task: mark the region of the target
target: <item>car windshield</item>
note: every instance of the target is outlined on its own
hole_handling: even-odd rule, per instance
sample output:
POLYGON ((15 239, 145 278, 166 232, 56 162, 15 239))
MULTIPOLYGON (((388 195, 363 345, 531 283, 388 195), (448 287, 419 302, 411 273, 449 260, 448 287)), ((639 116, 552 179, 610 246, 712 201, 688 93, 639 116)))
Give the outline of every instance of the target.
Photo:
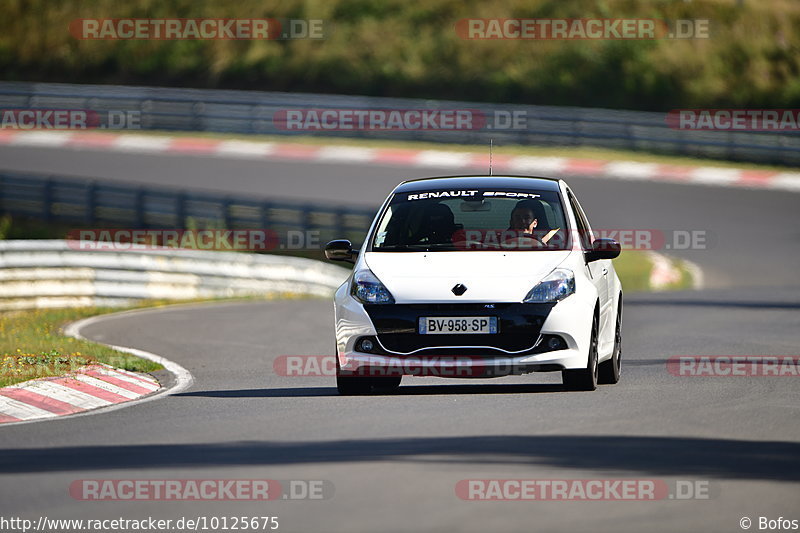
POLYGON ((373 251, 454 251, 521 250, 525 251, 562 250, 568 248, 566 223, 560 195, 553 191, 517 190, 436 190, 395 194, 383 213, 371 243, 373 251))

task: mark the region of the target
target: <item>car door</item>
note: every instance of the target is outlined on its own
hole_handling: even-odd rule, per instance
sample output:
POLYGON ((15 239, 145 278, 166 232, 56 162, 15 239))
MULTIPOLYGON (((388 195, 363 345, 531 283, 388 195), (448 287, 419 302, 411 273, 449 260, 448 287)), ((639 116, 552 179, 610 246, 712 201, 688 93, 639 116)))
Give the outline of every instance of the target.
MULTIPOLYGON (((608 328, 611 306, 611 300, 609 296, 609 260, 599 260, 586 263, 587 274, 597 290, 600 308, 599 341, 601 352, 605 351, 602 346, 609 341, 608 328)), ((594 239, 589 223, 580 205, 572 191, 568 189, 567 191, 570 204, 575 216, 580 244, 584 252, 590 250, 594 239)))

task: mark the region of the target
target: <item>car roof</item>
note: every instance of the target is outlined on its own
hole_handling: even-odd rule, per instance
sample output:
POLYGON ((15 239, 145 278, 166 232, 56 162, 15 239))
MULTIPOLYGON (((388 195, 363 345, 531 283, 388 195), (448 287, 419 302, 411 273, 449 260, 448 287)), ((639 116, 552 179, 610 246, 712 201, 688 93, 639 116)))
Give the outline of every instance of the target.
POLYGON ((559 192, 560 180, 556 178, 525 176, 502 175, 498 176, 474 175, 470 176, 447 176, 423 178, 405 181, 396 187, 394 193, 400 193, 444 189, 463 189, 467 188, 494 189, 527 189, 559 192))

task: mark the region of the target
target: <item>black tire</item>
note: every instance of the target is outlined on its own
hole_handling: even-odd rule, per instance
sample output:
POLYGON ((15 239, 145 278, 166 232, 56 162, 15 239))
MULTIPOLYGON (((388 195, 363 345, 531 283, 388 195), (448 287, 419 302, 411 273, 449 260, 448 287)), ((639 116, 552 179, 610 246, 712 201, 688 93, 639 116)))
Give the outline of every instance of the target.
POLYGON ((592 391, 596 390, 598 381, 598 365, 597 361, 598 355, 597 351, 598 339, 598 320, 596 316, 593 321, 587 365, 585 369, 571 369, 562 371, 562 380, 563 384, 568 390, 583 391, 592 391))
POLYGON ((392 377, 380 377, 372 378, 371 388, 373 392, 394 392, 400 385, 403 376, 394 376, 392 377))
POLYGON ((622 353, 621 349, 622 337, 621 325, 622 319, 622 297, 620 294, 615 329, 615 340, 612 358, 606 361, 602 362, 599 366, 598 383, 603 384, 615 384, 619 382, 621 371, 621 361, 622 353))
POLYGON ((340 366, 338 356, 336 358, 336 374, 337 390, 340 395, 363 395, 378 391, 391 391, 398 388, 401 382, 402 376, 380 377, 375 377, 351 375, 343 375, 340 366))

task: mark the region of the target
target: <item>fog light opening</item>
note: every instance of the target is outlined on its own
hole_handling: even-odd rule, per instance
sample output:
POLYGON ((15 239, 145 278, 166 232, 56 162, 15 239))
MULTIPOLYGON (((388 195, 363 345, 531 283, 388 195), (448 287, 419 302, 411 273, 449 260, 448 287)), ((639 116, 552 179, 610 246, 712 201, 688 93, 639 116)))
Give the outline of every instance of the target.
POLYGON ((366 352, 372 352, 374 348, 374 344, 372 340, 371 340, 367 338, 366 339, 362 339, 359 343, 359 351, 366 352))
POLYGON ((565 341, 561 338, 557 336, 552 336, 547 340, 547 345, 550 350, 556 350, 565 349, 566 345, 565 341))

